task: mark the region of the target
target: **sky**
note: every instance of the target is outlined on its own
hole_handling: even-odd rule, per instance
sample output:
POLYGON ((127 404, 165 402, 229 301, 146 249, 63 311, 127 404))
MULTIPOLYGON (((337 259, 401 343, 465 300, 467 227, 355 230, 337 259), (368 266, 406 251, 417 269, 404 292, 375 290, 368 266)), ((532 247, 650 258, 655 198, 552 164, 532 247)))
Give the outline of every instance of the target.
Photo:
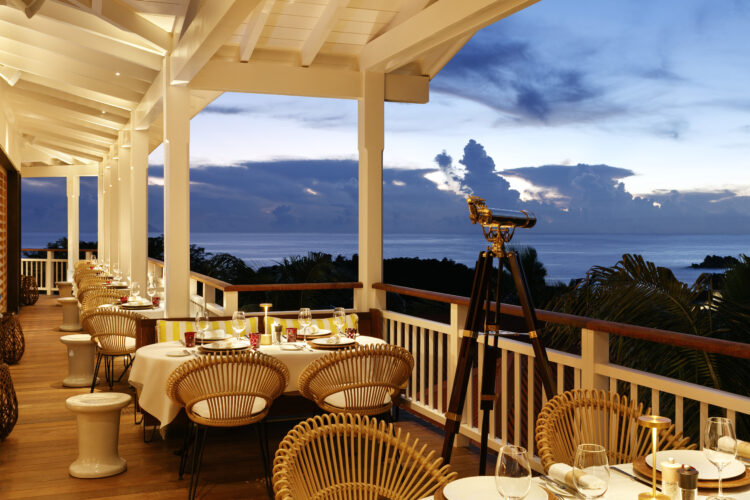
MULTIPOLYGON (((452 232, 468 226, 464 196, 471 193, 486 197, 491 206, 535 211, 541 232, 750 233, 750 2, 678 0, 544 0, 477 33, 431 82, 429 104, 387 103, 384 160, 384 230, 395 232, 452 232)), ((218 231, 241 227, 251 231, 287 230, 356 231, 357 155, 356 101, 254 95, 224 94, 191 121, 191 230, 218 231)), ((162 227, 162 153, 159 147, 150 157, 149 221, 155 230, 162 227)), ((45 217, 40 212, 24 218, 24 228, 55 227, 55 203, 50 203, 45 217)), ((24 216, 34 197, 50 189, 43 179, 24 182, 24 216)), ((82 194, 82 218, 90 213, 82 194)))

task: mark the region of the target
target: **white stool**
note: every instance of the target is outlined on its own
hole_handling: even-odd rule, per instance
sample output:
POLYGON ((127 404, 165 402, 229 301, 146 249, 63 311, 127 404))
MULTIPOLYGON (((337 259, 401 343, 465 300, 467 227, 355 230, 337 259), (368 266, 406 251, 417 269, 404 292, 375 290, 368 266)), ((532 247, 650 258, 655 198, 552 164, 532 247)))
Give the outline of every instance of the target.
POLYGON ((60 282, 55 282, 58 289, 59 296, 60 298, 73 297, 72 289, 73 291, 73 282, 62 281, 60 282))
POLYGON ((107 392, 96 392, 83 394, 71 397, 66 400, 66 407, 77 414, 79 456, 69 467, 69 474, 74 477, 83 478, 97 478, 106 477, 121 473, 127 469, 126 460, 118 455, 119 426, 121 409, 130 403, 131 396, 123 393, 107 392))
POLYGON ((72 334, 60 336, 60 341, 67 346, 68 352, 68 374, 62 382, 63 386, 68 387, 86 387, 91 385, 93 378, 96 344, 92 342, 89 334, 72 334))
POLYGON ((62 305, 63 321, 59 328, 60 331, 73 332, 81 331, 82 327, 79 323, 79 308, 77 299, 73 297, 69 297, 65 298, 59 298, 58 303, 62 305))

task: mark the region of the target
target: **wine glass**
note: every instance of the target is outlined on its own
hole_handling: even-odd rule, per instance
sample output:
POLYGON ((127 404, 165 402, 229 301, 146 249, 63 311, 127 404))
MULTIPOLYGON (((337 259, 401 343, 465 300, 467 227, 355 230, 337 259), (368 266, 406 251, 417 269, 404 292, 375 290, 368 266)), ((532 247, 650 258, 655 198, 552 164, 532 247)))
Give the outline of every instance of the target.
POLYGON ((345 317, 346 313, 344 307, 336 307, 333 312, 333 321, 337 328, 337 334, 341 335, 343 327, 345 323, 345 317))
POLYGON ((147 287, 146 292, 149 297, 150 300, 153 304, 153 298, 156 294, 157 291, 154 282, 150 280, 147 287))
POLYGON ((245 315, 243 311, 235 311, 232 316, 232 328, 234 331, 236 339, 239 340, 242 334, 246 328, 246 320, 245 315))
POLYGON ((579 493, 588 499, 601 497, 607 491, 610 478, 610 472, 606 450, 603 446, 596 444, 580 444, 577 448, 574 459, 573 469, 573 478, 575 486, 579 493))
POLYGON ((131 287, 130 285, 131 292, 131 294, 136 302, 139 299, 141 290, 141 288, 140 283, 136 282, 132 282, 131 287))
POLYGON ((312 323, 312 319, 311 310, 308 308, 301 308, 298 315, 298 319, 299 323, 303 328, 303 335, 306 335, 309 327, 312 323))
POLYGON ((199 337, 202 341, 205 337, 205 333, 209 328, 209 324, 207 314, 201 309, 199 309, 196 314, 194 324, 197 333, 198 333, 197 337, 199 337))
POLYGON ((723 496, 722 487, 722 469, 733 461, 737 453, 737 442, 735 436, 734 426, 732 420, 722 417, 710 417, 707 421, 703 443, 703 451, 707 459, 717 467, 718 471, 718 492, 717 496, 712 496, 707 500, 732 500, 731 498, 723 496))
POLYGON ((112 268, 113 276, 116 281, 120 281, 121 277, 120 269, 118 265, 116 264, 114 264, 112 268))
POLYGON ((526 496, 531 486, 531 471, 528 459, 527 450, 521 446, 506 445, 501 448, 498 455, 495 474, 495 481, 498 492, 506 499, 520 499, 526 496))

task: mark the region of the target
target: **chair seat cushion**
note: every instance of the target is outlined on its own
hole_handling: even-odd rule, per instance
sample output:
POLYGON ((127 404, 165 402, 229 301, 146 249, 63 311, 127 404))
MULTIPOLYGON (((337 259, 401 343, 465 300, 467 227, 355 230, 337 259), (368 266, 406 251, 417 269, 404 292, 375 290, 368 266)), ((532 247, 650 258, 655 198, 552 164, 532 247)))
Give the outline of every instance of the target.
MULTIPOLYGON (((97 346, 103 354, 115 355, 134 354, 136 350, 136 339, 132 337, 126 337, 124 349, 119 349, 102 348, 102 342, 97 338, 97 346)), ((107 345, 106 340, 103 345, 107 345)), ((108 344, 111 346, 111 343, 108 344)))
MULTIPOLYGON (((330 395, 324 399, 324 402, 329 405, 339 408, 345 409, 347 408, 345 394, 346 391, 340 391, 330 395)), ((391 403, 391 399, 390 395, 386 392, 385 396, 382 402, 383 406, 387 405, 391 403)))
MULTIPOLYGON (((207 400, 202 400, 195 404, 192 408, 192 413, 202 418, 208 419, 215 418, 223 418, 221 417, 212 417, 211 414, 208 402, 207 400)), ((267 407, 266 402, 263 398, 257 397, 254 400, 253 405, 251 409, 251 415, 254 415, 263 411, 267 407)))

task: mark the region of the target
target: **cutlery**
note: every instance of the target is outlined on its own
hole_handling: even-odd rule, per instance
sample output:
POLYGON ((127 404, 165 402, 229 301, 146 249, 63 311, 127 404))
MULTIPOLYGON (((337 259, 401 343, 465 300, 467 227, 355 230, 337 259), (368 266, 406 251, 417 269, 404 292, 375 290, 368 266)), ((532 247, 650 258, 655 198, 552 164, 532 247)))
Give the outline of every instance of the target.
POLYGON ((644 479, 633 474, 627 472, 621 469, 616 466, 611 466, 611 468, 628 477, 647 486, 652 487, 652 483, 644 479))
MULTIPOLYGON (((543 474, 539 474, 539 476, 555 489, 564 492, 566 496, 577 498, 583 498, 583 496, 565 483, 562 483, 548 476, 543 474)), ((559 499, 560 495, 553 492, 559 499)))

